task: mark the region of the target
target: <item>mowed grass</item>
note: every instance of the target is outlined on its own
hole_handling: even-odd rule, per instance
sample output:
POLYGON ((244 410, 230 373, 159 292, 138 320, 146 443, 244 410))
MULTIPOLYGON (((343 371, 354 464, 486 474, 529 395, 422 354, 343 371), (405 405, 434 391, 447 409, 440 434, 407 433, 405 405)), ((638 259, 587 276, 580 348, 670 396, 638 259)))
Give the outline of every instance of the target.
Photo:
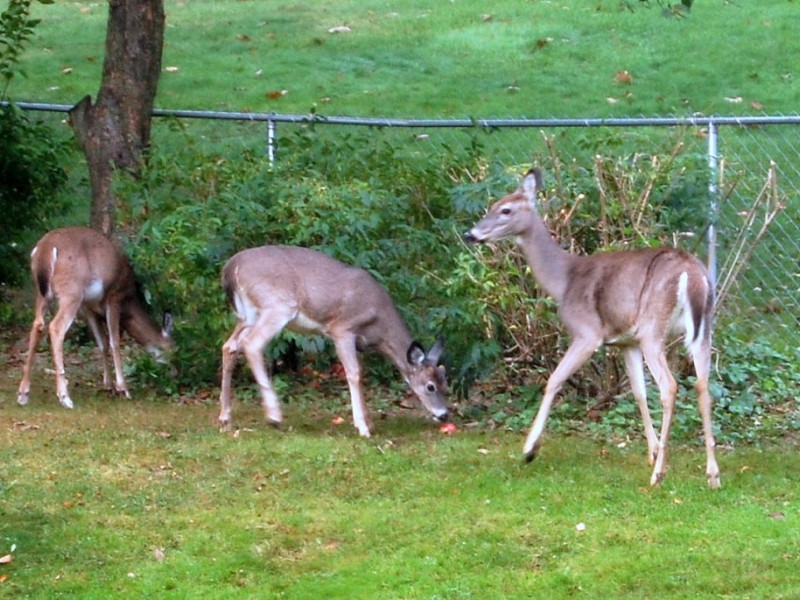
MULTIPOLYGON (((664 18, 658 2, 631 12, 621 0, 524 2, 516 0, 463 0, 435 3, 405 0, 390 3, 374 0, 295 3, 257 1, 167 0, 163 71, 156 105, 166 108, 306 113, 312 109, 323 115, 410 117, 587 117, 706 113, 797 113, 797 56, 800 51, 796 5, 785 0, 754 2, 697 2, 687 18, 664 18)), ((21 63, 29 77, 14 81, 10 91, 12 98, 73 104, 86 94, 96 95, 100 85, 107 14, 107 4, 87 1, 34 6, 35 15, 43 20, 21 63)))
MULTIPOLYGON (((550 435, 537 462, 524 466, 520 460, 521 435, 503 431, 465 427, 447 437, 420 413, 394 410, 381 419, 373 408, 373 438, 360 439, 351 425, 346 395, 332 385, 313 392, 290 381, 284 431, 268 428, 255 401, 238 403, 234 415, 239 433, 220 433, 216 427, 216 397, 171 402, 138 389, 134 401, 111 399, 74 374, 75 411, 64 410, 55 401, 49 376, 37 378, 29 407, 15 405, 16 368, 7 368, 0 403, 0 556, 10 553, 14 561, 0 566, 0 594, 7 597, 356 598, 794 598, 800 591, 797 491, 800 483, 795 456, 783 448, 721 450, 722 490, 706 489, 703 449, 695 446, 674 446, 668 479, 659 489, 650 489, 644 445, 638 440, 624 444, 550 435), (346 423, 335 426, 331 418, 342 415, 346 423)), ((384 398, 387 389, 370 388, 372 400, 384 398)))

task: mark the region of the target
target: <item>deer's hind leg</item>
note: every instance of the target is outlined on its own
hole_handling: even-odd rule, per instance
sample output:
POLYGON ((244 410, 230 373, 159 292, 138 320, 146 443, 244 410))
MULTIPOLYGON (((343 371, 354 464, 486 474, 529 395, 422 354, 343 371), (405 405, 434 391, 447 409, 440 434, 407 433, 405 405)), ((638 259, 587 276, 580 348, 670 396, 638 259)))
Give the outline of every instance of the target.
MULTIPOLYGON (((256 382, 261 390, 263 408, 266 420, 271 424, 277 426, 282 422, 282 412, 279 400, 275 392, 264 362, 264 349, 271 340, 278 335, 294 316, 291 310, 274 310, 261 313, 252 325, 244 325, 238 335, 235 344, 244 353, 256 382)), ((227 347, 231 340, 225 343, 227 347)))
POLYGON ((29 340, 28 352, 23 369, 23 375, 19 385, 17 401, 19 405, 27 405, 29 400, 31 371, 32 369, 37 347, 42 333, 45 327, 45 317, 48 308, 49 302, 47 298, 37 293, 35 309, 35 317, 30 331, 29 340))
POLYGON ((640 348, 632 346, 625 349, 623 353, 626 369, 631 384, 632 392, 640 411, 648 446, 648 461, 651 466, 655 464, 658 453, 658 440, 650 414, 647 402, 642 352, 640 348))

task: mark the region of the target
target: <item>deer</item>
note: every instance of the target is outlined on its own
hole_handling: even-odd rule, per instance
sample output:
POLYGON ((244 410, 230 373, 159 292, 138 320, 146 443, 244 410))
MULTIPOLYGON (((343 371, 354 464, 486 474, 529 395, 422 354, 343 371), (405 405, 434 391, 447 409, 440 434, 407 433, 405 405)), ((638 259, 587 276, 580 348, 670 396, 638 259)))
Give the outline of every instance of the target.
POLYGON ((101 352, 104 389, 130 399, 124 376, 120 352, 122 331, 126 332, 160 363, 166 363, 173 346, 171 334, 173 328, 171 315, 167 312, 160 328, 151 320, 139 296, 133 270, 127 258, 111 241, 98 231, 84 227, 68 227, 50 231, 39 240, 31 252, 31 271, 36 290, 35 313, 29 337, 28 351, 16 400, 21 406, 29 403, 31 373, 37 346, 46 323, 46 318, 51 302, 56 300, 58 308, 48 327, 56 381, 56 392, 59 403, 70 410, 75 406, 70 396, 65 372, 63 346, 66 334, 80 312, 86 319, 101 352), (108 364, 109 349, 113 360, 115 379, 112 387, 108 364))
POLYGON ((485 216, 463 235, 466 242, 481 243, 513 238, 521 249, 537 283, 557 304, 559 316, 570 338, 568 348, 548 378, 541 403, 524 443, 523 452, 526 462, 532 461, 538 452, 550 409, 563 384, 603 345, 620 346, 631 387, 643 422, 648 448, 648 462, 653 468, 650 484, 655 487, 663 481, 667 468, 667 447, 678 386, 667 362, 667 342, 671 337, 682 335, 696 375, 695 385, 705 441, 707 482, 711 489, 720 488, 720 473, 716 460, 711 415, 712 400, 708 389, 711 360, 711 329, 715 306, 714 287, 705 266, 698 258, 684 251, 666 247, 605 251, 586 256, 567 253, 552 237, 537 209, 537 196, 542 187, 542 176, 539 168, 531 168, 515 191, 493 203, 485 216), (656 435, 647 404, 644 371, 645 363, 658 387, 663 414, 660 436, 656 435))
POLYGON ((222 285, 238 319, 231 335, 223 345, 219 424, 222 432, 231 429, 232 374, 238 354, 243 353, 261 393, 263 410, 267 422, 276 427, 282 423, 281 407, 264 364, 264 348, 284 329, 302 334, 321 334, 332 340, 347 381, 351 398, 353 423, 362 437, 371 437, 361 385, 361 368, 358 353, 373 350, 383 355, 396 367, 417 397, 438 423, 448 421, 448 409, 444 399, 447 389, 445 367, 438 364, 445 343, 441 335, 427 352, 414 340, 386 290, 366 270, 345 264, 319 251, 297 246, 267 245, 244 250, 231 257, 222 268, 222 285))

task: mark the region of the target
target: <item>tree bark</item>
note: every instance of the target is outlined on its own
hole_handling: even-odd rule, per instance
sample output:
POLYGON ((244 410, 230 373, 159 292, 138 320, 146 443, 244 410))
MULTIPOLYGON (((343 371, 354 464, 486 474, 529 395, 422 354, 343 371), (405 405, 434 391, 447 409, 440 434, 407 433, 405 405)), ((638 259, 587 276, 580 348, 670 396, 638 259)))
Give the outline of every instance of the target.
POLYGON ((72 127, 86 157, 91 183, 91 202, 90 225, 108 236, 112 236, 115 226, 117 200, 114 195, 112 183, 116 171, 123 171, 135 177, 141 172, 143 153, 150 144, 151 117, 161 68, 165 15, 162 0, 110 0, 106 42, 106 51, 101 85, 95 105, 88 95, 75 105, 69 113, 72 127))

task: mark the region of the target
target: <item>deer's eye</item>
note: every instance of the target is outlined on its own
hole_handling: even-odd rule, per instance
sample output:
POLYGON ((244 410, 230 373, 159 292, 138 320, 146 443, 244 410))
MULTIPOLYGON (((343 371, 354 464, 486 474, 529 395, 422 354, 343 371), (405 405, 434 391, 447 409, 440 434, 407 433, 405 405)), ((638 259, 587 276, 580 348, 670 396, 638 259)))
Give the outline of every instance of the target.
POLYGON ((501 215, 507 215, 511 214, 511 208, 506 206, 507 207, 502 207, 500 211, 501 215))
POLYGON ((426 388, 427 392, 431 393, 435 393, 436 391, 436 387, 434 383, 430 382, 426 383, 426 388))

